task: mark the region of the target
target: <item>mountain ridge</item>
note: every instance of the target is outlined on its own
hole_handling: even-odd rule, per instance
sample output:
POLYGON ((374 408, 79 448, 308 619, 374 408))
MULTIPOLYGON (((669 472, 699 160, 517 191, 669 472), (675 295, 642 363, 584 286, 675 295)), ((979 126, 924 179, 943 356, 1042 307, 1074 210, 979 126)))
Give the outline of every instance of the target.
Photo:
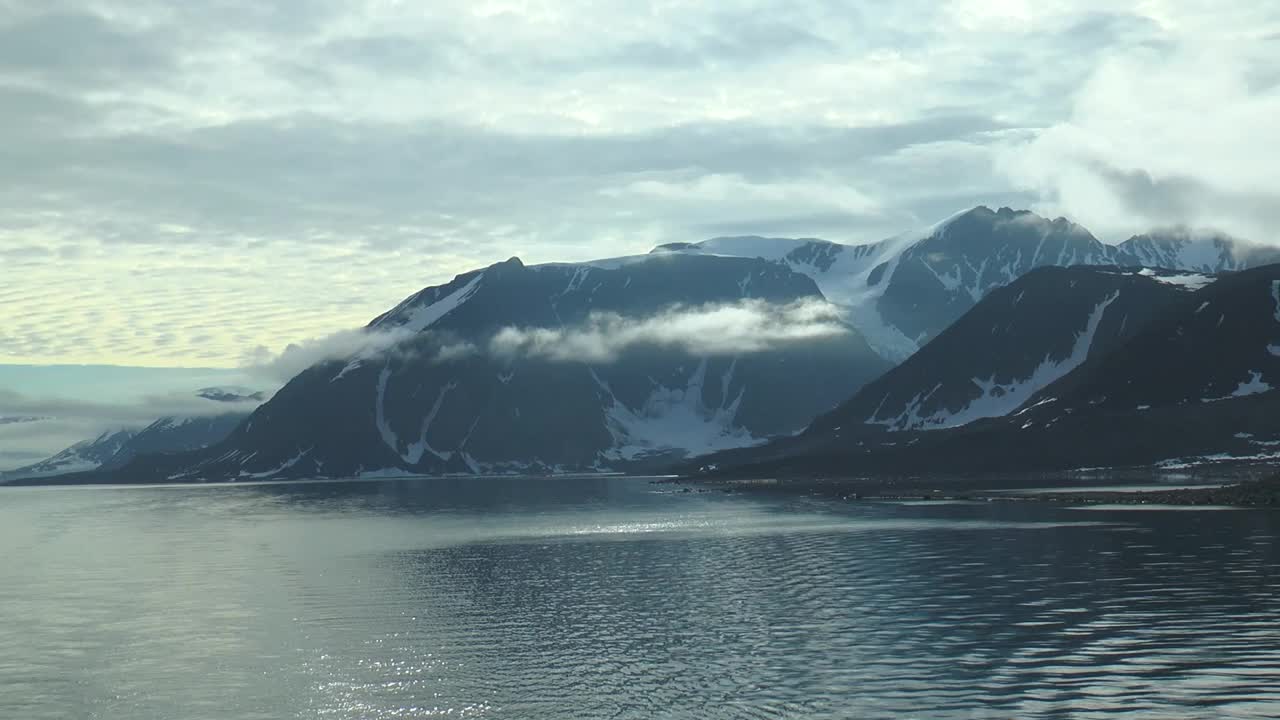
POLYGON ((1178 467, 1195 463, 1264 461, 1280 458, 1280 394, 1272 391, 1280 385, 1280 263, 1226 274, 1200 288, 1171 294, 1130 337, 1037 390, 1009 413, 945 429, 871 433, 859 432, 844 423, 850 416, 837 411, 794 440, 732 455, 713 456, 705 460, 714 472, 738 475, 805 475, 844 476, 883 472, 918 473, 1030 472, 1109 467, 1146 466, 1178 467))
MULTIPOLYGON (((372 319, 364 328, 365 348, 309 366, 216 446, 177 457, 131 464, 130 471, 164 480, 239 479, 377 474, 641 471, 719 451, 749 447, 802 432, 892 367, 886 356, 907 360, 999 289, 1040 268, 1068 264, 1110 268, 1143 252, 1185 265, 1176 272, 1129 269, 1124 281, 1166 294, 1156 276, 1188 285, 1209 280, 1184 271, 1216 272, 1279 256, 1277 249, 1238 255, 1234 240, 1148 237, 1128 247, 1104 245, 1081 226, 1061 218, 1049 220, 1030 212, 980 207, 961 212, 927 228, 857 247, 821 240, 739 236, 661 245, 647 255, 526 266, 518 257, 459 275, 449 282, 421 289, 372 319), (705 350, 726 332, 716 323, 733 314, 772 313, 753 333, 798 322, 779 313, 802 299, 837 307, 841 338, 812 339, 809 345, 739 353, 705 350), (672 335, 698 312, 720 320, 700 319, 694 334, 672 335), (625 348, 614 347, 621 337, 633 338, 625 348)), ((1108 308, 1119 299, 1103 296, 1087 307, 1065 340, 1073 352, 1035 351, 1052 372, 1014 383, 991 374, 984 400, 1035 391, 1086 363, 1097 333, 1113 340, 1124 333, 1109 319, 1108 308)), ((914 420, 973 406, 974 397, 952 397, 914 420)), ((869 420, 909 417, 900 398, 895 412, 870 412, 869 420)), ((897 429, 915 432, 915 420, 897 429)), ((980 426, 985 413, 969 412, 980 426)))

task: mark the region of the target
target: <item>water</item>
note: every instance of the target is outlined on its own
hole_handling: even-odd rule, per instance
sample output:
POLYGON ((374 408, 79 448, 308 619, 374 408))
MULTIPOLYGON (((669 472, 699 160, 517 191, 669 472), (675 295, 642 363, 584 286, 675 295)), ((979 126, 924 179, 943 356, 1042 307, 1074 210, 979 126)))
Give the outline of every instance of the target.
POLYGON ((591 718, 1096 718, 1135 714, 1163 718, 1280 718, 1279 514, 1260 511, 1119 511, 1073 509, 1028 503, 958 504, 858 504, 758 496, 674 493, 641 480, 528 480, 418 481, 227 487, 0 489, 0 718, 591 718))

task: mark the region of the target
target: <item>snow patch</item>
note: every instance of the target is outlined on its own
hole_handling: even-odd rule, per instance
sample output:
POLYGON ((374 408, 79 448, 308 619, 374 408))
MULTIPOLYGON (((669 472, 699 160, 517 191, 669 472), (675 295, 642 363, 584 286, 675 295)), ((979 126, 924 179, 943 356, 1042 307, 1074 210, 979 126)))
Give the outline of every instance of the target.
POLYGON ((402 451, 397 433, 391 427, 385 416, 385 401, 386 389, 391 372, 389 365, 380 372, 375 400, 375 418, 377 427, 384 444, 410 465, 417 465, 427 452, 442 460, 446 461, 452 458, 453 453, 449 451, 439 451, 433 448, 427 439, 428 433, 448 394, 457 387, 457 382, 451 382, 441 388, 432 407, 422 421, 417 439, 411 443, 402 451))
POLYGON ((285 461, 280 465, 270 470, 256 473, 252 473, 245 471, 240 471, 238 477, 242 478, 257 479, 264 479, 273 477, 286 470, 293 467, 311 452, 314 448, 303 451, 299 451, 297 455, 285 461))
POLYGON ((1117 291, 1096 306, 1088 318, 1084 329, 1077 333, 1072 350, 1065 358, 1055 360, 1047 355, 1027 378, 1006 383, 996 382, 995 376, 988 378, 975 377, 971 381, 982 393, 958 411, 951 412, 944 409, 927 416, 919 415, 920 408, 942 385, 923 396, 917 395, 898 416, 881 419, 874 414, 866 423, 886 426, 891 431, 958 427, 981 419, 1008 415, 1024 404, 1039 390, 1056 381, 1084 363, 1087 358, 1098 328, 1108 307, 1118 299, 1120 293, 1117 291))
POLYGON ((1185 290, 1192 291, 1198 290, 1214 282, 1215 278, 1202 274, 1196 273, 1160 274, 1149 268, 1144 268, 1137 273, 1161 283, 1180 287, 1185 290))
POLYGON ((1174 470, 1188 469, 1200 466, 1224 463, 1268 461, 1280 459, 1280 452, 1260 452, 1253 454, 1244 454, 1220 453, 1209 455, 1174 458, 1158 462, 1154 466, 1159 469, 1174 470))
POLYGON ((330 383, 336 382, 354 370, 358 369, 363 363, 363 357, 358 357, 352 360, 338 373, 330 380, 330 383))
POLYGON ((714 238, 698 243, 680 251, 701 254, 751 258, 759 258, 771 261, 781 260, 790 253, 814 241, 790 238, 771 238, 751 236, 714 238))
POLYGON ((414 308, 408 311, 406 319, 398 327, 409 333, 419 333, 430 327, 462 305, 473 296, 478 289, 485 273, 479 273, 470 282, 446 296, 428 305, 414 308))
POLYGON ((1259 371, 1251 371, 1249 379, 1239 384, 1237 388, 1232 394, 1233 397, 1240 397, 1267 392, 1273 389, 1269 384, 1262 380, 1262 373, 1259 371))
MULTIPOLYGON (((614 440, 614 446, 603 454, 607 460, 631 460, 658 453, 678 451, 687 456, 694 456, 753 445, 761 441, 734 422, 745 392, 744 387, 731 402, 727 393, 723 393, 719 407, 708 407, 702 397, 707 378, 707 360, 703 359, 682 388, 656 387, 640 408, 634 410, 618 400, 607 383, 591 370, 592 378, 611 402, 606 409, 606 426, 614 440)), ((732 364, 720 380, 722 391, 729 387, 737 364, 732 364)))

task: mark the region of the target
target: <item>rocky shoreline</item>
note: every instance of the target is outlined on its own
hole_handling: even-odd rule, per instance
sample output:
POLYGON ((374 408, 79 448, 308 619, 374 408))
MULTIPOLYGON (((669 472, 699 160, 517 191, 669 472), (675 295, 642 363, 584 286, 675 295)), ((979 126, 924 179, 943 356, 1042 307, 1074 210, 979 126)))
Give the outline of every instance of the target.
MULTIPOLYGON (((1161 489, 1138 485, 1131 490, 1121 487, 1101 489, 1087 487, 1029 491, 1044 486, 1025 477, 899 478, 891 477, 838 479, 822 478, 793 479, 715 480, 687 478, 667 480, 684 485, 683 492, 733 492, 797 495, 846 501, 918 501, 1026 502, 1086 505, 1141 505, 1267 507, 1280 507, 1280 474, 1262 473, 1255 467, 1248 472, 1220 473, 1198 479, 1204 486, 1161 489)), ((1038 478, 1043 484, 1066 484, 1059 478, 1038 478)))
POLYGON ((1064 492, 1039 494, 1022 498, 1050 502, 1077 504, 1211 506, 1256 507, 1280 507, 1280 476, 1262 480, 1248 481, 1211 488, 1184 488, 1165 490, 1086 492, 1064 492))

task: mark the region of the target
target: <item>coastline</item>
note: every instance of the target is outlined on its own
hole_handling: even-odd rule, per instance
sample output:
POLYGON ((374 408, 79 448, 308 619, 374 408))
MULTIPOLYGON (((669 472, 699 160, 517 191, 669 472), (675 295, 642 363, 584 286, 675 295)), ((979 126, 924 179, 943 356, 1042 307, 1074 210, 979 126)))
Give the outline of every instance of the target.
POLYGON ((901 476, 830 478, 708 478, 689 476, 654 482, 684 485, 684 491, 781 494, 843 501, 984 502, 1026 502, 1081 505, 1132 505, 1221 506, 1256 508, 1280 508, 1280 476, 1274 466, 1250 465, 1208 468, 1198 472, 1166 472, 1150 469, 1029 475, 901 476))

